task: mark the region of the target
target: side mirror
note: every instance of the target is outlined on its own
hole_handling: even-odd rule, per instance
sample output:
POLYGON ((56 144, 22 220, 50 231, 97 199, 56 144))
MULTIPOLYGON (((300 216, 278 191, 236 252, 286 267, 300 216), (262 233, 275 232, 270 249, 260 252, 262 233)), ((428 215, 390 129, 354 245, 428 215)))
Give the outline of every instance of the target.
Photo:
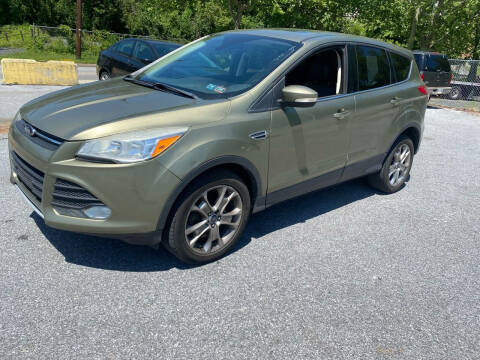
POLYGON ((314 106, 317 101, 318 97, 318 93, 312 89, 305 86, 297 85, 289 85, 282 89, 282 98, 280 101, 284 106, 297 107, 307 107, 314 106))

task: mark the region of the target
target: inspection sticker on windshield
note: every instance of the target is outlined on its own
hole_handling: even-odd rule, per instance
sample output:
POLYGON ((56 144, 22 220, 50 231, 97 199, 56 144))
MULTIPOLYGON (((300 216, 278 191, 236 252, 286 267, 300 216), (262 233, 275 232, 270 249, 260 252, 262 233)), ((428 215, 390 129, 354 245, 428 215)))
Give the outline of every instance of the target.
POLYGON ((214 88, 214 91, 218 93, 224 93, 226 90, 226 88, 222 86, 218 86, 214 88))
POLYGON ((205 87, 209 90, 213 90, 218 86, 214 84, 213 84, 209 84, 205 87))

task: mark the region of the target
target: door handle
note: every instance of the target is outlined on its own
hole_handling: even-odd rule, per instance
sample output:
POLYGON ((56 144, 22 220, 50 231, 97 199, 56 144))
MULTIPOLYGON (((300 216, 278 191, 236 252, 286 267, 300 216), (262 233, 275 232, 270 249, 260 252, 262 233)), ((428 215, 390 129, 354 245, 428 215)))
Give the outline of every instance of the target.
POLYGON ((342 108, 343 109, 339 109, 335 114, 334 112, 333 117, 337 118, 338 119, 343 119, 350 114, 350 111, 346 110, 342 108))
POLYGON ((390 100, 390 103, 395 106, 399 104, 402 100, 402 99, 398 97, 394 97, 394 98, 390 100))

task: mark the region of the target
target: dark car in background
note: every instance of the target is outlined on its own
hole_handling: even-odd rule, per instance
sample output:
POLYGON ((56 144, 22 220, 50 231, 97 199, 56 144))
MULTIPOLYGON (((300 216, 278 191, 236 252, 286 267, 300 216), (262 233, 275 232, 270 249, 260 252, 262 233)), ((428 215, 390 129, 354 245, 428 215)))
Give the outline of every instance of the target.
POLYGON ((106 80, 110 78, 125 75, 133 72, 147 65, 170 52, 180 47, 181 44, 170 42, 130 38, 118 42, 109 48, 100 53, 97 62, 97 75, 100 80, 106 80))
POLYGON ((450 64, 446 55, 436 52, 418 51, 414 51, 414 57, 420 72, 421 79, 422 79, 427 87, 429 95, 446 95, 450 93, 451 89, 452 72, 451 71, 450 64))

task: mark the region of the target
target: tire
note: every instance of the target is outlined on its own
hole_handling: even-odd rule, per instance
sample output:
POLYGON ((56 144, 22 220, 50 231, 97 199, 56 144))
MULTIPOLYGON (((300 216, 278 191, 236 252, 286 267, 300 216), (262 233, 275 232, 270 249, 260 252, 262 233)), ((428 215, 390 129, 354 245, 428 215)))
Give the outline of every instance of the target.
POLYGON ((403 187, 409 176, 412 165, 413 164, 414 150, 413 142, 408 136, 403 135, 398 138, 385 160, 381 170, 378 172, 370 175, 366 178, 371 186, 385 193, 395 193, 403 187), (403 155, 406 158, 402 161, 403 155), (408 155, 405 151, 408 150, 408 155))
POLYGON ((460 87, 456 86, 453 86, 449 94, 448 95, 449 98, 453 100, 458 100, 461 96, 462 92, 460 87))
POLYGON ((99 76, 99 80, 103 81, 108 80, 110 79, 110 75, 107 70, 102 70, 101 72, 100 70, 99 76))
POLYGON ((243 232, 250 214, 251 203, 249 191, 242 179, 232 172, 221 170, 200 177, 190 185, 180 197, 173 209, 171 219, 165 233, 163 244, 169 251, 182 261, 193 264, 199 264, 211 262, 221 257, 231 249, 243 232), (223 201, 218 201, 223 197, 223 201))

